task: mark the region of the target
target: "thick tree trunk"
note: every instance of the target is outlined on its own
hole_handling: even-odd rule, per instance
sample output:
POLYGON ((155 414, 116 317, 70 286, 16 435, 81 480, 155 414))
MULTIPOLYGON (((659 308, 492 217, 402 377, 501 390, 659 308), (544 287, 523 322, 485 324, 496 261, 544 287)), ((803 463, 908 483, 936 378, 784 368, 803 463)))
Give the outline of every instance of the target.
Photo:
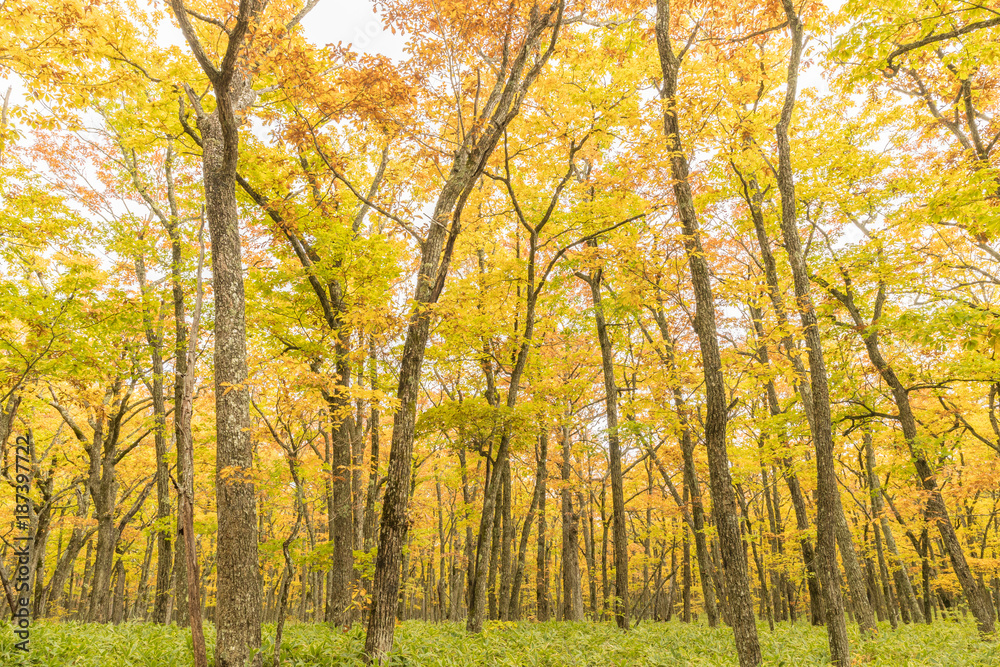
MULTIPOLYGON (((332 575, 328 597, 329 605, 328 623, 343 629, 349 628, 351 624, 351 590, 354 570, 353 561, 353 549, 354 529, 353 524, 351 464, 351 437, 355 430, 353 417, 349 414, 332 427, 332 456, 330 461, 333 517, 331 522, 333 546, 332 575)), ((337 395, 326 395, 330 415, 340 415, 350 408, 348 396, 338 388, 337 395)), ((350 378, 349 367, 345 372, 346 360, 344 356, 340 365, 340 381, 345 391, 350 378)))
MULTIPOLYGON (((260 656, 253 657, 261 642, 260 581, 258 554, 256 493, 252 475, 253 449, 248 430, 249 412, 249 389, 246 385, 247 373, 245 311, 240 236, 235 194, 235 155, 230 169, 222 156, 229 151, 236 152, 237 135, 235 125, 224 132, 215 118, 199 123, 203 139, 203 168, 209 226, 212 240, 212 272, 215 301, 215 350, 214 357, 217 441, 216 470, 216 497, 218 522, 217 627, 217 664, 221 667, 242 667, 249 658, 252 665, 260 665, 260 656)), ((189 591, 190 607, 195 605, 194 592, 189 591)), ((228 91, 217 91, 217 96, 228 96, 228 91)))
POLYGON ((663 80, 662 96, 669 107, 664 115, 664 127, 678 213, 684 229, 684 240, 696 303, 694 326, 699 339, 706 390, 706 405, 705 436, 708 455, 714 517, 724 559, 729 610, 741 666, 759 665, 762 659, 755 622, 747 570, 746 558, 740 533, 739 514, 732 483, 726 446, 727 403, 718 342, 713 298, 708 268, 701 242, 698 223, 688 177, 688 163, 683 149, 676 100, 678 74, 681 62, 673 50, 670 37, 670 0, 657 0, 656 32, 663 80))
MULTIPOLYGON (((171 0, 171 7, 192 50, 214 88, 216 110, 207 113, 200 105, 200 99, 188 88, 188 98, 195 107, 201 137, 203 181, 208 222, 212 245, 212 271, 215 317, 214 376, 216 428, 217 585, 216 606, 216 667, 259 667, 261 663, 261 585, 258 558, 256 489, 253 479, 253 447, 249 434, 249 391, 247 373, 245 306, 240 228, 235 191, 239 153, 239 119, 256 97, 244 66, 247 35, 260 20, 265 5, 257 0, 242 0, 219 69, 209 60, 190 21, 182 0, 171 0)), ((194 591, 189 591, 192 609, 199 605, 194 591)), ((189 550, 185 557, 190 561, 195 557, 189 550)), ((187 539, 193 540, 193 530, 189 529, 187 539)))
POLYGON ((816 454, 817 476, 817 558, 825 605, 825 618, 832 663, 838 665, 850 665, 851 659, 846 629, 836 553, 838 519, 842 513, 834 463, 828 381, 819 328, 810 290, 808 272, 796 223, 796 203, 788 132, 795 101, 798 73, 803 45, 803 27, 790 0, 782 0, 792 35, 792 46, 788 69, 786 94, 780 120, 775 130, 779 153, 778 182, 782 205, 781 227, 791 267, 800 316, 808 349, 813 413, 813 437, 816 454))
POLYGON ((95 551, 92 592, 90 599, 90 605, 87 617, 89 622, 103 623, 109 621, 111 586, 111 580, 114 563, 115 548, 119 539, 112 515, 103 513, 98 515, 97 545, 95 551))

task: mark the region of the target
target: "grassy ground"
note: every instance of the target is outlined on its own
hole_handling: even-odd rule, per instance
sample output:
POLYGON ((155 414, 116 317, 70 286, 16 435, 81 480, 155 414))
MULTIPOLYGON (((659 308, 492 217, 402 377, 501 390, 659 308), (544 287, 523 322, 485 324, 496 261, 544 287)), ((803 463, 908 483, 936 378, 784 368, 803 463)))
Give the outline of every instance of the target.
MULTIPOLYGON (((391 665, 419 667, 471 666, 508 667, 601 667, 635 665, 664 666, 696 665, 705 666, 738 665, 732 634, 726 627, 713 630, 702 624, 643 623, 625 636, 608 623, 488 623, 480 636, 469 636, 461 625, 408 622, 398 626, 391 665)), ((189 655, 190 635, 177 628, 133 623, 118 626, 39 622, 31 628, 30 654, 15 651, 12 629, 0 624, 0 667, 15 667, 19 665, 101 667, 167 667, 192 665, 189 655)), ((1000 666, 1000 642, 980 642, 971 622, 961 621, 901 627, 894 631, 885 623, 878 637, 862 642, 852 633, 852 645, 857 665, 969 667, 1000 666)), ((306 667, 362 665, 363 634, 359 627, 344 635, 320 625, 294 624, 286 628, 283 642, 282 666, 306 667)), ((765 665, 796 667, 828 664, 825 629, 799 624, 778 626, 773 633, 762 625, 760 635, 765 665)), ((269 666, 273 648, 273 627, 265 627, 265 666, 269 666)), ((214 629, 206 627, 210 656, 214 639, 214 629)))

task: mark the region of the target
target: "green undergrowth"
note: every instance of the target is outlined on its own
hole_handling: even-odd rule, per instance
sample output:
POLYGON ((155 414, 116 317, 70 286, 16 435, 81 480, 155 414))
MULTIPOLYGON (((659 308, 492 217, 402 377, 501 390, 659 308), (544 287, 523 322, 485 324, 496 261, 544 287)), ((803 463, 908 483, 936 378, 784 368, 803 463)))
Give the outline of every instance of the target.
MULTIPOLYGON (((702 624, 644 623, 623 635, 611 623, 487 623, 482 635, 468 635, 460 624, 430 624, 413 621, 398 625, 390 665, 417 667, 485 666, 494 667, 575 667, 717 665, 738 665, 733 636, 728 628, 711 629, 702 624)), ((190 665, 190 633, 173 626, 166 627, 143 623, 128 623, 119 626, 75 623, 39 622, 31 628, 30 653, 15 650, 15 639, 10 625, 0 625, 0 666, 161 667, 190 665)), ((896 631, 883 624, 877 637, 860 642, 855 632, 851 636, 856 665, 969 667, 1000 666, 1000 644, 980 641, 972 623, 962 620, 924 625, 900 626, 896 631)), ((282 651, 283 667, 362 666, 363 631, 359 626, 345 634, 322 625, 292 624, 285 628, 282 651)), ((762 625, 759 630, 765 665, 794 667, 829 664, 825 630, 801 623, 778 625, 773 633, 762 625)), ((273 626, 264 626, 264 665, 270 666, 273 649, 273 626)), ((214 628, 206 626, 210 665, 214 665, 214 628)))

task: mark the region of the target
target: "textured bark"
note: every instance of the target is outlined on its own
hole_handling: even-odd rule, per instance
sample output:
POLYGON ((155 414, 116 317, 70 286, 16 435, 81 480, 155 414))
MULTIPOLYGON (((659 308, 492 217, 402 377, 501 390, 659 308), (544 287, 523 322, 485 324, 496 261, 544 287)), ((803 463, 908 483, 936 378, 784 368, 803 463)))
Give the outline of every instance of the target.
POLYGON ((614 363, 613 352, 605 320, 601 292, 601 269, 587 279, 591 290, 595 319, 602 356, 602 367, 604 380, 608 445, 609 449, 609 474, 612 490, 613 538, 616 577, 615 620, 620 629, 629 630, 628 547, 625 526, 625 509, 621 460, 621 449, 618 432, 618 411, 617 390, 614 374, 614 363))
MULTIPOLYGON (((216 666, 221 667, 259 667, 261 635, 261 587, 258 557, 256 493, 252 475, 253 447, 249 435, 249 389, 246 385, 247 375, 245 307, 239 219, 235 191, 237 175, 240 118, 256 97, 243 66, 247 35, 259 21, 265 5, 257 0, 241 0, 221 63, 217 68, 205 53, 181 0, 171 0, 172 10, 191 49, 212 85, 217 109, 208 113, 200 106, 199 98, 188 88, 188 97, 196 111, 202 149, 202 172, 208 223, 212 244, 212 272, 215 313, 214 381, 216 424, 216 501, 218 522, 217 543, 216 666)), ((189 591, 191 609, 197 606, 194 591, 189 591)))
POLYGON ((351 377, 347 356, 349 345, 346 331, 340 327, 336 349, 338 364, 338 387, 335 393, 323 391, 330 415, 341 421, 332 426, 330 469, 332 517, 330 524, 333 547, 330 587, 328 598, 327 622, 344 629, 351 626, 351 591, 354 569, 353 562, 354 530, 353 521, 351 461, 352 439, 355 430, 353 417, 350 413, 350 400, 347 391, 351 377))
POLYGON ((828 381, 819 328, 811 295, 807 268, 796 223, 796 203, 788 131, 795 102, 798 73, 803 45, 803 27, 790 0, 781 0, 793 35, 788 68, 786 93, 780 119, 775 131, 779 153, 778 184, 781 195, 781 228, 792 271, 799 312, 808 349, 813 413, 812 427, 817 469, 817 558, 825 605, 825 617, 832 664, 847 666, 851 662, 849 642, 847 636, 836 553, 838 517, 842 514, 834 464, 828 381))
MULTIPOLYGON (((544 455, 540 454, 536 472, 536 476, 532 502, 522 527, 517 560, 510 592, 508 620, 520 620, 521 614, 521 588, 524 576, 528 544, 530 539, 532 523, 540 505, 544 503, 545 477, 544 455)), ((540 530, 543 530, 542 520, 540 520, 540 530)))
MULTIPOLYGON (((673 391, 673 400, 676 413, 681 425, 680 442, 683 464, 683 484, 685 499, 678 500, 682 507, 687 508, 690 499, 690 520, 686 519, 695 539, 696 553, 706 615, 710 627, 717 627, 719 620, 719 615, 713 582, 713 572, 704 531, 705 521, 704 507, 694 459, 695 442, 689 422, 690 412, 679 386, 674 386, 673 391)), ((675 345, 662 307, 656 307, 652 312, 660 334, 664 349, 656 348, 660 358, 672 373, 676 372, 674 351, 675 345)), ((671 483, 665 469, 657 459, 656 462, 666 485, 671 483)), ((685 548, 689 558, 690 545, 685 541, 685 548)), ((686 579, 685 584, 689 586, 690 581, 686 579)), ((676 491, 672 491, 676 501, 676 491)))
POLYGON ((125 580, 126 576, 123 564, 120 557, 116 562, 114 569, 114 592, 111 607, 111 611, 109 619, 113 624, 117 625, 123 622, 125 606, 125 580))
POLYGON ((728 606, 741 666, 758 665, 762 660, 755 622, 744 550, 740 533, 739 514, 732 482, 726 445, 727 404, 717 334, 715 312, 708 267, 701 242, 698 222, 688 177, 688 162, 682 145, 676 98, 680 58, 673 50, 669 33, 671 13, 669 0, 657 0, 656 34, 663 80, 662 96, 668 106, 664 116, 664 128, 673 179, 673 190, 677 208, 684 230, 684 241, 696 304, 694 323, 700 346, 706 390, 706 404, 705 437, 708 456, 714 518, 724 560, 728 606))
MULTIPOLYGON (((215 301, 215 348, 214 357, 217 443, 216 486, 218 526, 217 618, 218 622, 217 660, 220 667, 242 666, 260 645, 260 576, 258 568, 256 495, 252 476, 253 450, 247 427, 249 416, 249 391, 246 385, 247 376, 245 310, 239 226, 235 195, 235 155, 229 170, 223 156, 230 143, 235 154, 237 137, 235 126, 223 131, 218 120, 208 118, 199 123, 203 140, 203 168, 209 226, 212 239, 212 272, 215 301)), ((193 591, 189 591, 190 606, 194 605, 193 591)), ((260 656, 251 659, 254 666, 260 663, 260 656)))
MULTIPOLYGON (((501 546, 502 516, 503 500, 501 482, 500 497, 494 506, 491 536, 488 542, 491 546, 489 553, 489 566, 487 582, 489 616, 490 620, 498 620, 497 596, 496 583, 499 566, 501 546)), ((502 465, 498 464, 499 470, 495 469, 494 474, 501 480, 508 466, 508 462, 506 460, 502 465)), ((480 534, 480 543, 487 543, 480 534)), ((473 615, 470 609, 470 617, 473 615)))
MULTIPOLYGON (((177 456, 179 485, 178 504, 183 496, 193 499, 193 445, 191 433, 191 409, 184 410, 188 402, 188 386, 193 392, 194 380, 194 358, 189 362, 190 349, 197 349, 197 334, 198 324, 193 325, 189 343, 185 296, 181 276, 183 258, 180 232, 178 226, 176 205, 171 196, 171 215, 164 223, 171 241, 171 276, 175 334, 174 345, 175 372, 174 379, 174 437, 177 456)), ((174 597, 177 619, 182 626, 191 624, 188 609, 187 545, 184 539, 177 539, 174 545, 174 561, 171 579, 176 582, 174 597)), ((170 622, 169 595, 161 600, 158 578, 154 615, 162 613, 163 622, 170 622)), ((178 507, 177 534, 182 535, 184 523, 184 515, 178 507)), ((199 256, 199 286, 201 266, 204 260, 204 246, 199 256)), ((200 307, 194 315, 200 320, 200 307)))
MULTIPOLYGON (((797 476, 789 458, 781 457, 779 462, 790 493, 796 517, 796 528, 803 535, 798 539, 806 570, 806 580, 810 601, 810 620, 813 625, 823 624, 823 600, 816 568, 813 546, 805 534, 810 525, 805 502, 797 476)), ((755 180, 751 178, 749 185, 753 192, 746 191, 746 200, 750 207, 768 287, 768 292, 779 326, 786 331, 790 328, 777 275, 776 266, 765 227, 760 204, 761 196, 755 180)), ((812 398, 805 369, 798 356, 796 346, 789 332, 782 337, 782 344, 788 357, 792 362, 798 379, 796 386, 801 397, 807 419, 812 431, 815 422, 812 405, 812 398)), ((769 409, 773 417, 781 413, 773 381, 769 381, 766 389, 769 409)), ((765 340, 760 311, 755 308, 753 316, 756 333, 759 340, 765 340)), ((757 352, 761 362, 766 365, 770 363, 766 346, 761 346, 757 352)))
POLYGON ((106 393, 105 404, 100 407, 101 412, 108 408, 108 415, 98 414, 94 421, 94 432, 88 448, 89 467, 87 484, 94 506, 98 537, 94 557, 90 602, 86 618, 91 622, 103 622, 108 621, 110 588, 115 549, 118 543, 119 535, 114 519, 119 487, 116 471, 119 455, 118 447, 122 421, 128 408, 133 386, 123 389, 122 380, 118 378, 106 393))
POLYGON ((573 506, 573 495, 570 487, 572 467, 571 443, 567 426, 561 428, 562 455, 561 476, 563 486, 561 492, 562 526, 562 608, 561 619, 573 621, 584 620, 578 553, 579 549, 578 536, 579 516, 573 506))
MULTIPOLYGON (((93 528, 86 530, 79 523, 86 518, 89 512, 90 496, 81 489, 76 488, 77 510, 76 514, 77 522, 73 529, 68 543, 57 563, 48 591, 48 608, 60 603, 66 583, 72 575, 76 560, 83 546, 95 532, 93 528)), ((70 590, 64 608, 68 611, 72 604, 72 592, 70 590)))
POLYGON ((539 520, 536 559, 536 616, 539 621, 547 621, 549 617, 549 590, 548 556, 546 539, 547 529, 546 507, 547 491, 547 476, 548 432, 543 430, 539 438, 539 458, 537 474, 538 511, 539 520))
POLYGON ((178 535, 175 564, 176 597, 179 610, 192 633, 192 647, 195 667, 207 667, 207 653, 203 631, 201 590, 194 525, 194 451, 192 425, 196 359, 204 293, 202 279, 205 257, 205 245, 201 230, 199 234, 199 253, 197 265, 195 301, 190 331, 186 331, 184 294, 180 284, 180 241, 177 228, 175 224, 168 228, 173 246, 172 271, 176 334, 175 347, 176 359, 174 423, 178 464, 178 535))
POLYGON ((290 585, 294 572, 294 568, 290 552, 290 544, 296 537, 300 527, 304 508, 297 502, 296 507, 296 522, 290 534, 282 543, 282 551, 285 563, 278 603, 278 614, 276 624, 273 657, 272 663, 273 667, 279 667, 282 638, 288 603, 290 585))
POLYGON ((81 581, 79 596, 76 601, 75 608, 75 620, 85 620, 84 601, 89 590, 92 572, 92 568, 93 540, 88 540, 86 544, 86 549, 84 563, 84 569, 81 581))
POLYGON ((172 555, 172 535, 166 524, 173 513, 170 500, 169 469, 167 460, 166 425, 166 414, 163 383, 164 369, 162 354, 163 344, 162 307, 155 320, 151 308, 151 297, 146 281, 145 260, 141 255, 136 258, 136 272, 143 299, 142 318, 151 361, 152 381, 150 389, 153 403, 154 423, 154 445, 156 464, 157 520, 162 524, 157 532, 157 560, 156 589, 152 621, 156 623, 166 623, 171 581, 172 555))
POLYGON ((842 509, 837 519, 837 540, 851 596, 854 614, 862 636, 875 634, 877 630, 871 606, 867 597, 867 588, 862 570, 854 549, 852 536, 842 509))
MULTIPOLYGON (((425 306, 436 302, 445 284, 452 249, 460 228, 460 217, 465 202, 507 126, 519 111, 521 102, 552 52, 562 18, 563 2, 559 0, 543 10, 534 11, 526 27, 525 38, 497 80, 483 107, 483 115, 474 125, 482 131, 468 133, 456 151, 449 174, 435 205, 430 228, 422 243, 420 265, 414 297, 415 306, 408 323, 401 360, 397 396, 400 405, 394 416, 387 482, 383 503, 378 551, 365 651, 370 661, 383 662, 392 646, 395 623, 395 611, 400 583, 400 562, 409 526, 408 507, 411 463, 420 373, 429 333, 431 313, 425 306), (541 51, 544 33, 552 26, 548 47, 529 65, 529 57, 541 51)), ((484 515, 492 515, 485 506, 496 494, 487 492, 484 497, 484 515)), ((477 588, 481 577, 477 574, 477 588)))
MULTIPOLYGON (((369 427, 371 444, 368 485, 365 501, 363 548, 367 554, 374 546, 378 528, 375 508, 378 494, 378 476, 380 453, 380 412, 377 403, 373 401, 370 406, 369 427)), ((369 381, 371 389, 376 390, 380 388, 378 377, 375 339, 373 335, 370 340, 369 351, 369 381)))
POLYGON ((20 395, 14 392, 19 387, 13 387, 5 398, 5 402, 0 402, 0 448, 6 451, 7 442, 13 430, 13 423, 19 406, 23 399, 20 395))
POLYGON ((503 487, 503 501, 501 509, 501 517, 503 521, 501 550, 499 567, 500 573, 500 585, 498 599, 499 606, 498 615, 499 620, 509 620, 509 610, 513 572, 512 553, 516 530, 511 511, 512 497, 512 489, 510 465, 504 466, 502 483, 503 487))

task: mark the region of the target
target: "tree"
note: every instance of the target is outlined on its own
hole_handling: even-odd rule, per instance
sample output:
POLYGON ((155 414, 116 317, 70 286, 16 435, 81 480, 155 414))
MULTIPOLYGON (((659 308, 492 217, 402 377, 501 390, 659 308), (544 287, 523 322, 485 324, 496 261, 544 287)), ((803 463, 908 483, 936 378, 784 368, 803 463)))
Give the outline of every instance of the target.
POLYGON ((719 534, 726 574, 726 593, 740 661, 743 666, 761 664, 761 655, 753 614, 745 555, 740 534, 739 517, 729 467, 726 446, 727 407, 710 277, 700 238, 697 215, 691 193, 688 162, 682 144, 676 97, 681 63, 699 28, 696 24, 681 51, 675 51, 671 37, 673 17, 669 0, 658 0, 656 23, 657 42, 663 77, 661 96, 665 102, 664 125, 677 211, 684 229, 686 250, 696 302, 695 327, 701 349, 706 391, 705 441, 708 453, 713 502, 713 514, 719 534))

